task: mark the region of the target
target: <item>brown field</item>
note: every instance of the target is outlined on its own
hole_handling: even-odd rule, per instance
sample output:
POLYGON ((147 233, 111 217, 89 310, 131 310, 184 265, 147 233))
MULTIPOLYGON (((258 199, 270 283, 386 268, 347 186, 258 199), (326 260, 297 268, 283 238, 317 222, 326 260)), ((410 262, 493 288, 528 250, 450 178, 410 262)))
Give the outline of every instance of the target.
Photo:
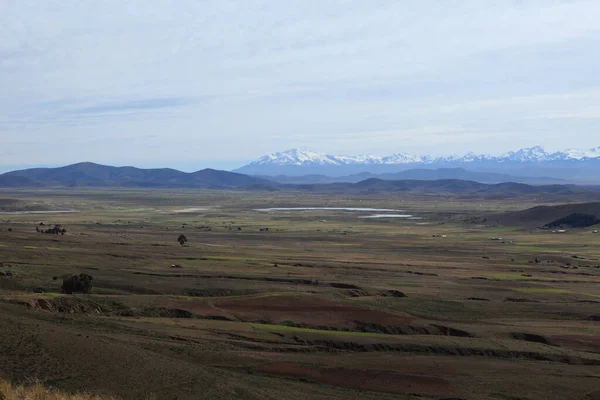
POLYGON ((332 399, 600 399, 600 236, 591 228, 555 233, 520 227, 486 226, 480 217, 544 204, 542 199, 478 200, 437 197, 410 198, 399 195, 325 195, 285 192, 90 190, 4 190, 0 196, 0 284, 0 377, 18 384, 33 380, 66 393, 86 393, 130 399, 332 399), (423 219, 357 218, 379 213, 332 210, 258 212, 258 208, 303 206, 391 208, 423 219), (81 273, 93 275, 93 294, 61 294, 62 278, 81 273), (59 224, 68 231, 64 236, 35 232, 59 224), (74 213, 9 214, 5 212, 78 210, 74 213), (175 241, 181 233, 189 239, 184 247, 175 241))

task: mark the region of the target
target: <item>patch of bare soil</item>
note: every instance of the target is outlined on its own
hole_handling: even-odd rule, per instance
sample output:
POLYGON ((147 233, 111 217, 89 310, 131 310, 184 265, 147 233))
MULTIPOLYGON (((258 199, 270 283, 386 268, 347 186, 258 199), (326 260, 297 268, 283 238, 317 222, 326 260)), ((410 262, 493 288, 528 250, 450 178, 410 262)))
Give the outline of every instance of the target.
POLYGON ((551 338, 562 345, 567 346, 571 348, 585 351, 600 352, 600 336, 573 335, 558 335, 551 338))
POLYGON ((416 319, 412 316, 387 313, 382 311, 361 308, 333 301, 310 296, 270 296, 268 297, 260 297, 240 299, 227 299, 214 301, 215 307, 242 320, 263 321, 274 323, 287 323, 306 324, 312 326, 325 326, 343 329, 354 329, 360 324, 374 324, 382 326, 408 326, 416 319))
POLYGON ((453 391, 449 381, 439 377, 424 375, 401 373, 393 371, 368 370, 344 368, 327 368, 289 363, 272 363, 258 368, 259 372, 276 375, 298 378, 310 379, 319 383, 356 389, 390 393, 416 394, 434 396, 444 396, 451 395, 453 391))

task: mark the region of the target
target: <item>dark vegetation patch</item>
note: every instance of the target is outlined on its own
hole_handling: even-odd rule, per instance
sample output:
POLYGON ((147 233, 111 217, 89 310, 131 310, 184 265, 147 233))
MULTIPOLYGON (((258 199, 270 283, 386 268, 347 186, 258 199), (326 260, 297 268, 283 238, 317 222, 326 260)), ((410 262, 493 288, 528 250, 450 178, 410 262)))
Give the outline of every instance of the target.
POLYGON ((571 215, 577 214, 597 216, 600 215, 600 202, 583 203, 567 204, 552 206, 538 206, 521 211, 490 215, 485 217, 487 224, 492 224, 512 226, 517 226, 531 228, 541 227, 549 224, 549 221, 556 221, 571 215))
POLYGON ((316 346, 326 349, 354 352, 394 352, 462 357, 482 357, 502 359, 520 359, 534 361, 547 361, 575 365, 581 365, 600 366, 600 360, 576 356, 572 356, 561 354, 549 354, 530 351, 523 351, 504 349, 478 348, 462 347, 447 345, 400 344, 390 343, 359 343, 355 341, 331 340, 309 340, 297 339, 303 344, 312 346, 316 346))
POLYGON ((512 302, 523 303, 525 302, 536 303, 540 301, 528 299, 524 298, 518 298, 508 297, 503 301, 510 302, 512 302))
POLYGON ((600 223, 600 218, 596 215, 589 214, 583 213, 574 213, 569 215, 555 220, 545 225, 545 227, 550 229, 561 228, 583 228, 595 225, 600 223))
POLYGON ((472 337, 474 336, 465 331, 458 329, 446 326, 434 324, 430 325, 438 329, 441 335, 447 336, 460 337, 472 337))
MULTIPOLYGON (((140 309, 130 307, 118 300, 96 297, 65 296, 48 299, 33 299, 28 302, 18 304, 24 304, 33 309, 42 310, 59 313, 78 314, 98 314, 119 316, 136 317, 171 318, 190 318, 195 317, 193 313, 189 311, 175 308, 153 307, 144 307, 140 309)), ((221 319, 221 317, 213 317, 213 319, 221 319)))
POLYGON ((36 227, 36 231, 39 233, 49 234, 60 235, 64 235, 68 232, 67 231, 66 229, 61 227, 61 225, 56 225, 52 228, 46 229, 41 229, 38 227, 36 227))
POLYGON ((415 271, 407 270, 409 271, 403 271, 404 273, 416 275, 421 276, 437 276, 439 275, 435 273, 431 273, 415 271))
POLYGON ((250 295, 260 293, 258 290, 246 289, 217 288, 197 289, 192 288, 190 289, 184 289, 182 293, 183 295, 193 297, 216 297, 239 296, 250 295))
POLYGON ((554 344, 550 342, 547 338, 541 335, 529 333, 514 332, 509 334, 509 335, 512 339, 525 341, 530 342, 543 344, 548 345, 554 345, 554 344))
POLYGON ((334 288, 345 289, 349 289, 360 290, 361 288, 357 286, 352 284, 338 283, 330 283, 330 286, 334 288))
POLYGON ((419 326, 413 325, 387 325, 372 323, 366 323, 357 321, 355 322, 357 330, 363 332, 396 335, 438 335, 458 337, 473 337, 472 335, 465 331, 437 324, 419 326))
POLYGON ((389 290, 381 294, 385 297, 395 297, 400 298, 407 297, 406 294, 398 290, 389 290))
POLYGON ((92 289, 92 282, 93 278, 89 275, 84 273, 80 273, 82 274, 72 276, 64 280, 61 288, 63 293, 69 294, 76 293, 90 293, 92 289))
POLYGON ((68 313, 72 314, 76 313, 95 314, 115 314, 117 315, 128 314, 129 308, 119 301, 111 299, 102 298, 96 298, 73 296, 66 296, 49 299, 32 299, 27 304, 30 308, 62 313, 68 313))
POLYGON ((137 316, 147 317, 174 318, 192 318, 194 314, 189 311, 180 309, 165 308, 157 307, 149 307, 144 309, 134 314, 137 316))

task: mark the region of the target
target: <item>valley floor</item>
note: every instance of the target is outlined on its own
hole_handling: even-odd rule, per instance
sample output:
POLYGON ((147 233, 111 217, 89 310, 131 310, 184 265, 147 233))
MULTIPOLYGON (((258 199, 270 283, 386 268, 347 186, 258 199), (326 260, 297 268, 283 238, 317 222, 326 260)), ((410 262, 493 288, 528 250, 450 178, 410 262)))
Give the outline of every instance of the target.
POLYGON ((600 399, 600 236, 592 228, 560 234, 523 228, 495 227, 468 223, 483 215, 523 209, 540 203, 534 199, 506 202, 442 198, 404 198, 397 194, 330 196, 291 192, 151 191, 129 190, 30 191, 3 191, 11 210, 74 210, 78 213, 0 214, 0 376, 19 384, 32 379, 67 393, 87 393, 131 399, 309 399, 600 399), (61 279, 80 272, 94 276, 92 294, 61 295, 61 279), (373 213, 339 208, 382 208, 421 218, 358 218, 373 213), (330 207, 338 210, 278 210, 263 212, 257 208, 330 207), (57 224, 67 230, 66 235, 39 233, 57 224), (176 240, 182 233, 188 240, 182 247, 176 240))

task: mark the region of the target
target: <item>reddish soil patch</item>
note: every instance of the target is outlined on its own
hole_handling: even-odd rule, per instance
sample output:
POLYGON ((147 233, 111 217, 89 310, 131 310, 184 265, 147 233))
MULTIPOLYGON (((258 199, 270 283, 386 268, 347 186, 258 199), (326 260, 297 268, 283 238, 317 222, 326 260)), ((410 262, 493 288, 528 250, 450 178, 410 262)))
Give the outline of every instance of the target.
POLYGON ((573 347, 590 351, 596 351, 600 350, 600 336, 573 335, 560 335, 558 336, 553 336, 552 338, 557 341, 568 345, 573 347))
POLYGON ((409 325, 416 319, 409 315, 397 315, 376 310, 365 309, 311 296, 273 296, 269 297, 259 297, 253 298, 220 300, 215 302, 215 307, 223 310, 241 319, 259 321, 277 322, 292 321, 296 323, 314 326, 325 326, 341 328, 353 328, 359 323, 394 326, 395 325, 409 325))
POLYGON ((324 368, 308 366, 291 363, 275 363, 262 366, 258 370, 265 373, 283 376, 311 379, 319 383, 356 389, 389 393, 414 393, 433 396, 446 396, 452 394, 451 384, 445 379, 432 376, 401 373, 390 371, 369 370, 342 368, 324 368))

